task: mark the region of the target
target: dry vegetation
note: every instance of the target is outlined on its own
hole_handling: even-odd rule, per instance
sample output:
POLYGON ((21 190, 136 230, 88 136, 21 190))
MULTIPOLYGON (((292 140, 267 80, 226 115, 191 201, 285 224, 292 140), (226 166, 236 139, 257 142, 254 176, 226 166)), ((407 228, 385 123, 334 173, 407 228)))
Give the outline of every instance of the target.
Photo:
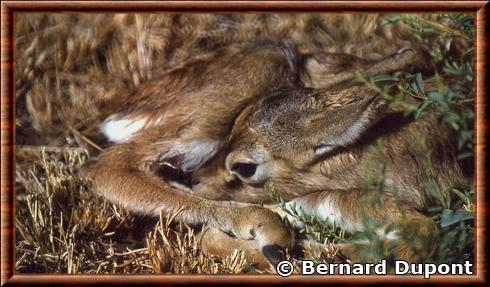
MULTIPOLYGON (((271 270, 258 270, 248 263, 244 255, 238 252, 226 258, 211 257, 200 253, 194 229, 171 219, 151 219, 128 213, 93 193, 78 175, 77 170, 86 159, 96 154, 108 144, 97 134, 96 125, 118 107, 118 94, 134 91, 143 81, 156 77, 164 71, 183 65, 195 55, 233 43, 265 39, 287 39, 294 42, 304 52, 325 49, 332 52, 344 52, 372 59, 395 52, 397 36, 405 32, 395 24, 379 25, 384 20, 376 15, 265 15, 149 14, 82 14, 78 15, 56 14, 45 15, 25 14, 16 16, 15 31, 16 145, 16 272, 81 273, 222 273, 267 272, 271 270)), ((307 255, 319 259, 322 253, 331 259, 335 251, 326 246, 324 250, 310 250, 307 255)))
POLYGON ((198 249, 198 241, 192 229, 182 224, 174 224, 171 229, 172 218, 156 220, 138 218, 127 213, 98 196, 91 193, 76 174, 76 169, 88 157, 83 149, 69 148, 63 151, 49 152, 42 150, 36 155, 20 150, 17 157, 17 180, 20 185, 17 194, 17 256, 16 269, 21 272, 102 273, 113 273, 117 272, 130 273, 165 272, 180 273, 240 273, 248 266, 242 254, 237 253, 221 260, 204 256, 198 249), (24 161, 33 156, 37 159, 24 161))

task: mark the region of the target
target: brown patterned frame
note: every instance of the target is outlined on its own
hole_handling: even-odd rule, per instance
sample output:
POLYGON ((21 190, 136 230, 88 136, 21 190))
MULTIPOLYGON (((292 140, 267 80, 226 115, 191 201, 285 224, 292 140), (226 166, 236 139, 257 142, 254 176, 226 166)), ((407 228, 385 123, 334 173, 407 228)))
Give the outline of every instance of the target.
POLYGON ((274 1, 176 1, 158 2, 154 1, 136 2, 86 2, 78 1, 62 2, 6 1, 1 3, 1 281, 1 285, 48 284, 94 284, 98 283, 109 284, 156 284, 211 283, 215 284, 232 283, 278 284, 285 283, 409 283, 474 283, 485 284, 487 275, 486 234, 487 223, 486 218, 488 211, 486 201, 487 177, 485 168, 487 161, 487 144, 486 137, 488 129, 487 114, 487 66, 488 46, 487 33, 488 1, 328 1, 309 2, 291 1, 284 2, 274 1), (14 274, 13 270, 15 249, 14 238, 14 194, 15 112, 13 69, 13 17, 16 12, 147 12, 149 11, 167 11, 234 12, 268 12, 272 11, 291 12, 365 12, 369 11, 412 12, 470 12, 476 14, 476 87, 477 91, 475 128, 476 132, 476 192, 477 196, 476 209, 476 274, 469 276, 433 276, 429 281, 417 276, 306 276, 296 275, 285 279, 277 275, 96 275, 14 274))

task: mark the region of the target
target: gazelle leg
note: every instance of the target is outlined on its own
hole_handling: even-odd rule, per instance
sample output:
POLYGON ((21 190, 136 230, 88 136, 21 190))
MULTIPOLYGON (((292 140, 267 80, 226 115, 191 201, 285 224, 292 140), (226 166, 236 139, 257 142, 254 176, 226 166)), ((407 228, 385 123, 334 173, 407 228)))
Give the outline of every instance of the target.
MULTIPOLYGON (((313 193, 296 199, 288 203, 291 207, 294 203, 297 209, 301 209, 306 214, 315 215, 352 233, 359 232, 368 232, 373 225, 375 227, 371 231, 376 233, 379 239, 383 240, 388 249, 395 248, 397 257, 408 261, 417 262, 432 255, 433 251, 432 241, 438 232, 435 223, 429 218, 403 203, 390 194, 367 190, 358 189, 344 191, 338 190, 313 193)), ((371 258, 363 258, 362 254, 367 245, 359 244, 362 242, 351 242, 338 245, 347 257, 359 260, 368 260, 371 258)), ((385 250, 385 253, 389 253, 393 250, 385 250)))
POLYGON ((139 135, 137 140, 117 144, 106 150, 95 160, 85 165, 82 169, 82 176, 90 180, 93 184, 94 189, 111 201, 135 212, 149 215, 158 216, 161 212, 166 216, 171 216, 182 208, 176 219, 191 224, 204 224, 235 236, 240 239, 254 240, 267 258, 273 262, 278 262, 285 255, 283 251, 291 247, 293 238, 290 230, 283 225, 279 217, 269 210, 256 205, 210 200, 197 197, 188 192, 174 188, 160 178, 151 171, 147 163, 158 159, 162 151, 169 149, 170 143, 161 138, 165 131, 150 129, 139 135))

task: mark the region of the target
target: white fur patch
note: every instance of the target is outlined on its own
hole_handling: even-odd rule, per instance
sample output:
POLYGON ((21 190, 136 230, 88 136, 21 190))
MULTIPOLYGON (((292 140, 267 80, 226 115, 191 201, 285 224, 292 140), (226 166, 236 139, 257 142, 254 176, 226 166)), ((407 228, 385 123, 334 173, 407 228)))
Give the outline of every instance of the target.
POLYGON ((319 202, 312 208, 302 203, 301 198, 299 198, 287 203, 288 208, 292 208, 292 205, 296 205, 296 209, 299 210, 308 215, 315 215, 324 220, 327 220, 329 224, 334 224, 344 229, 349 233, 352 233, 365 230, 364 229, 363 223, 346 220, 346 217, 341 214, 339 210, 335 205, 333 201, 327 196, 323 198, 321 202, 319 202))
POLYGON ((143 128, 147 122, 147 118, 143 118, 138 120, 134 120, 130 118, 115 119, 115 116, 110 116, 100 125, 99 129, 106 137, 109 140, 116 143, 123 142, 129 140, 132 136, 143 128))
MULTIPOLYGON (((301 211, 305 214, 310 215, 315 215, 324 220, 327 220, 331 224, 341 227, 349 233, 361 232, 365 230, 365 225, 361 222, 349 221, 342 215, 337 207, 331 199, 327 195, 312 209, 302 203, 301 198, 296 199, 286 203, 286 207, 292 210, 295 205, 297 212, 301 211)), ((377 228, 375 231, 378 236, 390 240, 394 240, 399 239, 399 235, 397 231, 388 231, 383 228, 377 228)), ((288 215, 288 220, 293 221, 297 220, 288 215)), ((302 222, 297 222, 300 227, 304 226, 302 222)))
POLYGON ((398 231, 395 230, 387 232, 386 231, 384 228, 379 228, 375 230, 376 234, 381 238, 383 238, 389 240, 397 240, 400 238, 399 235, 398 231))
POLYGON ((352 233, 363 230, 363 225, 357 222, 346 220, 345 216, 342 216, 339 209, 335 205, 329 197, 324 197, 319 205, 316 211, 319 217, 323 219, 328 220, 329 223, 334 224, 334 223, 347 231, 347 232, 352 233))
POLYGON ((197 169, 209 159, 216 153, 220 146, 220 142, 216 140, 206 139, 202 139, 200 140, 195 140, 185 144, 175 144, 170 147, 170 149, 163 153, 160 157, 160 161, 165 161, 166 158, 178 157, 178 166, 181 170, 185 172, 189 172, 197 169))

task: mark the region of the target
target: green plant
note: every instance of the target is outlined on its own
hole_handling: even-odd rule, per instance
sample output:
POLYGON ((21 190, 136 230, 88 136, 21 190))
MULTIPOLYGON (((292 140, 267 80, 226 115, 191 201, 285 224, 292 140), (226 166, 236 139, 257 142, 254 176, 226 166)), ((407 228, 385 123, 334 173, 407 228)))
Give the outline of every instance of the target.
MULTIPOLYGON (((360 74, 357 80, 381 94, 394 110, 403 111, 406 116, 418 120, 429 117, 451 126, 457 135, 458 158, 462 163, 466 162, 472 165, 474 154, 474 60, 474 16, 465 14, 434 14, 429 15, 396 15, 385 19, 385 24, 398 23, 413 35, 420 43, 431 59, 432 73, 417 73, 398 72, 392 75, 380 75, 367 79, 360 74)), ((435 255, 425 260, 437 263, 448 263, 474 259, 474 203, 475 197, 474 180, 470 179, 467 183, 444 190, 429 181, 425 187, 426 193, 434 199, 434 205, 429 208, 426 215, 435 221, 440 230, 438 237, 423 243, 428 249, 435 239, 439 242, 435 255)), ((318 241, 335 243, 343 241, 356 242, 367 238, 372 246, 363 255, 376 259, 396 258, 396 254, 386 254, 382 252, 386 243, 376 231, 383 225, 387 233, 395 226, 387 224, 389 219, 375 221, 365 218, 364 223, 366 232, 346 236, 345 231, 315 216, 306 214, 294 205, 287 203, 274 192, 273 186, 269 184, 266 189, 272 200, 280 206, 283 211, 302 224, 295 224, 301 234, 318 241)), ((381 162, 372 162, 371 170, 377 171, 366 181, 366 188, 378 191, 379 196, 368 196, 362 200, 382 207, 384 203, 383 194, 385 190, 384 179, 385 165, 381 162)), ((436 178, 439 172, 432 165, 430 148, 420 151, 424 157, 424 166, 430 170, 436 178)), ((424 146, 425 138, 419 137, 420 145, 424 146)))
MULTIPOLYGON (((420 73, 398 73, 394 75, 379 75, 370 79, 366 79, 359 75, 359 80, 371 88, 381 93, 393 109, 403 110, 407 116, 413 116, 416 120, 428 117, 434 117, 441 123, 450 125, 457 134, 458 142, 458 160, 473 162, 474 152, 474 112, 473 108, 475 91, 474 86, 474 16, 464 14, 441 14, 421 16, 399 15, 387 19, 385 23, 399 23, 419 40, 425 50, 430 54, 433 68, 433 75, 424 75, 420 73), (445 21, 446 25, 440 23, 445 21)), ((461 186, 456 186, 447 190, 439 190, 438 186, 430 183, 426 184, 425 192, 435 199, 436 204, 429 209, 428 215, 435 220, 440 227, 439 245, 433 260, 440 263, 457 262, 464 260, 472 260, 474 256, 474 180, 472 179, 461 186)), ((433 168, 430 159, 431 150, 426 150, 425 168, 433 168)), ((436 170, 433 176, 437 176, 436 170)))

